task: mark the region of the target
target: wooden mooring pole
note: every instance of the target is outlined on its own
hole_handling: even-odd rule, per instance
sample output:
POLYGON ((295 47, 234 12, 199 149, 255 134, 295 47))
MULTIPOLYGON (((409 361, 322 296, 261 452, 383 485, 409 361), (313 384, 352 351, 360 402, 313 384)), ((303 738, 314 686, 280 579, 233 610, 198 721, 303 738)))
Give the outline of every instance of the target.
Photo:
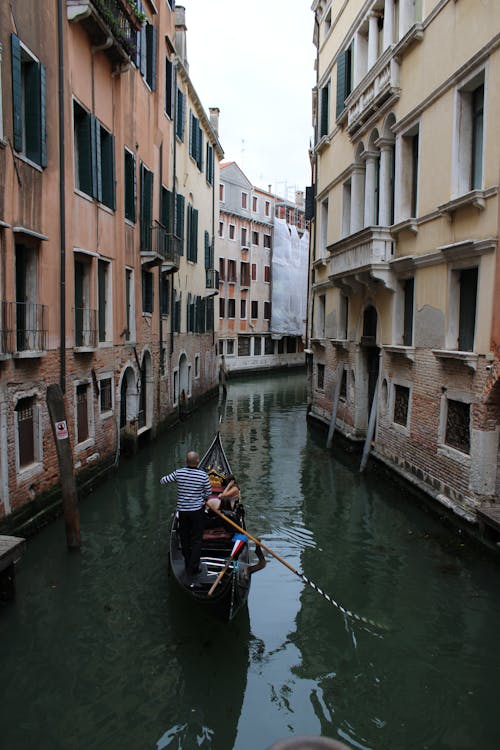
POLYGON ((344 367, 342 363, 337 366, 336 376, 336 380, 333 400, 332 405, 332 411, 326 446, 328 450, 331 446, 335 428, 341 386, 344 367))
POLYGON ((67 547, 71 549, 78 549, 80 545, 80 526, 75 476, 74 471, 73 459, 66 418, 64 399, 61 387, 57 384, 48 385, 46 398, 58 457, 62 494, 63 512, 65 523, 67 547))
POLYGON ((379 379, 377 378, 370 414, 368 428, 364 446, 360 468, 361 474, 364 470, 368 460, 375 427, 378 408, 378 395, 379 379))

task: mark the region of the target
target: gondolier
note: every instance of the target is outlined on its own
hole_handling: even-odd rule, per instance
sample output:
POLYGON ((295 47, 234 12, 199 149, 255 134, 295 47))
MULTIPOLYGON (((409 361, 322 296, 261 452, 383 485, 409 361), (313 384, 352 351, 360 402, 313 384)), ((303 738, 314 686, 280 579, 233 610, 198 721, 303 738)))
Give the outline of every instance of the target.
POLYGON ((177 507, 179 523, 179 535, 186 571, 189 577, 195 576, 199 571, 204 523, 204 503, 211 493, 211 484, 207 473, 203 470, 198 468, 199 456, 195 451, 189 451, 186 456, 186 466, 175 470, 161 478, 160 483, 164 485, 173 482, 177 483, 177 507))

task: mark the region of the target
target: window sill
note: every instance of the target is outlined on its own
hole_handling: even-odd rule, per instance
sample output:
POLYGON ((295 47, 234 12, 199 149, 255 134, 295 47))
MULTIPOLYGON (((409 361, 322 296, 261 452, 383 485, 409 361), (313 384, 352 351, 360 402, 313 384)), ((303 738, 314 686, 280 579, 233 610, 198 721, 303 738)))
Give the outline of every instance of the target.
POLYGON ((35 359, 45 357, 48 353, 44 350, 29 350, 27 351, 17 351, 12 354, 13 359, 35 359))
POLYGON ((382 349, 390 354, 398 355, 403 357, 413 362, 415 359, 415 348, 413 347, 398 345, 383 345, 382 349))
POLYGON ((95 352, 98 348, 95 346, 75 346, 72 351, 76 354, 82 354, 95 352))
POLYGON ((395 433, 409 437, 410 433, 410 431, 408 425, 403 425, 399 423, 397 423, 393 421, 390 426, 390 427, 395 433))
POLYGON ((12 354, 10 353, 6 353, 0 352, 0 361, 5 361, 12 358, 12 354))
POLYGON ((113 342, 109 341, 103 341, 99 342, 98 348, 101 349, 112 348, 113 346, 113 342))
POLYGON ((326 343, 325 339, 319 338, 312 338, 311 341, 312 345, 315 346, 325 349, 326 347, 326 343))
POLYGON ((315 147, 315 153, 320 154, 321 154, 330 143, 330 137, 327 135, 323 135, 317 143, 315 147))
POLYGON ((457 462, 466 467, 471 467, 471 459, 470 454, 467 454, 457 449, 452 447, 445 444, 438 444, 437 451, 438 455, 446 457, 457 462))
POLYGON ((438 206, 438 210, 441 215, 446 215, 450 220, 456 211, 464 208, 473 207, 479 210, 484 210, 486 197, 485 191, 481 190, 474 190, 467 193, 438 206))
POLYGON ((80 443, 75 444, 75 453, 82 452, 94 446, 95 442, 94 438, 90 437, 91 438, 88 438, 84 441, 80 443))
POLYGON ((18 480, 24 482, 39 473, 43 470, 43 462, 36 461, 31 464, 18 468, 18 480))
POLYGON ((473 352, 468 352, 456 350, 447 350, 433 349, 432 351, 436 358, 446 360, 456 360, 461 362, 474 371, 477 369, 478 355, 473 352))
POLYGON ((417 219, 415 217, 411 217, 391 226, 390 230, 393 235, 397 235, 401 232, 406 231, 410 232, 416 235, 418 231, 417 219))
POLYGON ((330 343, 335 347, 341 349, 348 350, 349 346, 349 341, 346 339, 344 339, 330 338, 330 343))

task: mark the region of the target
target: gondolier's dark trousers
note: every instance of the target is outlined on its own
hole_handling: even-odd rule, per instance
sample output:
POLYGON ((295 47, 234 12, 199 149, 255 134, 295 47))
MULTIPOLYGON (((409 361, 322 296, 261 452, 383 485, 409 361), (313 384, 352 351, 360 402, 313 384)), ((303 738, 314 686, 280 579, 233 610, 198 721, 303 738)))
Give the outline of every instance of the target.
POLYGON ((187 572, 192 575, 198 572, 202 547, 202 543, 205 515, 204 508, 197 511, 179 511, 179 532, 181 547, 185 562, 187 572))

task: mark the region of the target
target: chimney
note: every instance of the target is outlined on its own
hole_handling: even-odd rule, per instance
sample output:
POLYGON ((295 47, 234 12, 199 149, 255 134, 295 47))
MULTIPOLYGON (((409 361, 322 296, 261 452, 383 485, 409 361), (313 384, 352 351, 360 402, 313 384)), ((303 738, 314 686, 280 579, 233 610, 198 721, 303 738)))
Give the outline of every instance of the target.
POLYGON ((219 123, 220 109, 212 106, 209 110, 210 120, 210 124, 215 133, 218 138, 219 135, 219 123))
POLYGON ((175 43, 177 55, 188 73, 189 71, 189 67, 187 59, 187 48, 186 33, 187 29, 186 24, 186 12, 184 6, 175 6, 175 43))
POLYGON ((304 208, 304 192, 302 191, 296 191, 295 196, 295 200, 296 208, 303 210, 304 208))

